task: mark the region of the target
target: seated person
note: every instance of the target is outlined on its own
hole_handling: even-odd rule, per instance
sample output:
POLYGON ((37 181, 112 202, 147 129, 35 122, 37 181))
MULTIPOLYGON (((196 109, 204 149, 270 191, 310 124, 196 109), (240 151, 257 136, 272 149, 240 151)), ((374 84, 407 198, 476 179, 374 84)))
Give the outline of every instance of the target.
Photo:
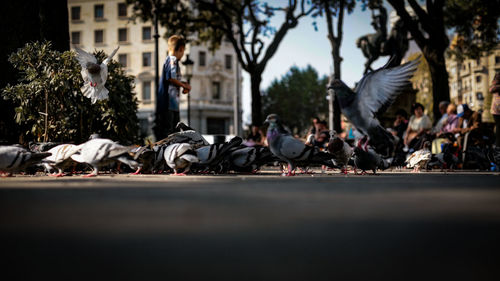
POLYGON ((432 126, 431 120, 428 116, 424 114, 424 107, 421 103, 417 103, 412 106, 412 110, 414 114, 410 118, 404 139, 404 143, 409 149, 414 151, 420 149, 425 139, 427 133, 431 130, 432 126))
POLYGON ((442 152, 442 144, 445 143, 450 142, 449 137, 446 135, 450 133, 452 134, 454 129, 457 127, 459 118, 456 113, 456 106, 453 104, 449 104, 447 108, 446 113, 447 117, 440 131, 436 133, 436 139, 432 143, 432 153, 435 154, 442 152))
POLYGON ((408 116, 407 112, 403 109, 399 109, 396 113, 396 118, 393 125, 391 132, 394 136, 397 136, 400 140, 403 139, 404 133, 406 132, 408 125, 408 116))
POLYGON ((249 134, 246 138, 245 140, 246 140, 244 144, 248 146, 254 146, 258 145, 263 146, 265 142, 265 135, 263 134, 262 133, 258 126, 254 125, 252 125, 251 128, 251 130, 249 134))
POLYGON ((480 143, 482 138, 481 129, 482 120, 481 119, 481 115, 477 112, 470 109, 467 104, 462 104, 457 107, 458 124, 456 128, 451 131, 456 134, 457 139, 460 146, 463 147, 464 145, 463 141, 466 134, 470 133, 469 139, 469 143, 476 144, 480 143))
POLYGON ((324 120, 322 120, 315 125, 315 133, 314 135, 312 134, 308 136, 306 143, 306 145, 310 145, 315 146, 322 148, 328 143, 329 139, 329 131, 327 126, 327 122, 324 120))
POLYGON ((439 109, 441 116, 441 117, 436 123, 431 132, 436 135, 440 133, 442 129, 448 118, 448 115, 447 110, 450 103, 447 101, 441 101, 439 104, 439 109))

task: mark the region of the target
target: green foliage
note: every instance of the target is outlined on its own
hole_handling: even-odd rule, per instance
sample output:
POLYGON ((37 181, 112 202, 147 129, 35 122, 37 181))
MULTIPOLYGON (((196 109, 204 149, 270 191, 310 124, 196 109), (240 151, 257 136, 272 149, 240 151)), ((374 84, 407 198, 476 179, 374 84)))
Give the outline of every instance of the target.
POLYGON ((264 116, 273 113, 277 113, 288 127, 295 133, 304 134, 311 125, 311 119, 316 116, 327 116, 328 112, 328 102, 326 99, 326 85, 328 81, 328 77, 319 78, 316 70, 309 65, 303 69, 293 66, 288 73, 283 76, 280 81, 274 80, 269 87, 263 97, 263 104, 264 116))
MULTIPOLYGON (((8 85, 0 92, 4 99, 10 99, 16 106, 14 119, 21 126, 25 141, 33 140, 41 141, 44 135, 45 121, 44 115, 47 95, 48 113, 48 141, 55 141, 80 143, 88 139, 91 134, 97 133, 104 137, 125 143, 138 142, 138 123, 137 114, 138 102, 133 92, 133 76, 126 75, 118 63, 113 61, 108 64, 108 78, 105 86, 109 91, 109 99, 92 104, 88 98, 84 97, 80 90, 83 83, 80 66, 75 59, 75 55, 72 51, 61 52, 53 50, 50 42, 44 42, 26 43, 25 47, 10 55, 9 60, 20 75, 19 83, 15 85, 8 85)), ((93 53, 99 62, 107 56, 101 51, 93 53)))

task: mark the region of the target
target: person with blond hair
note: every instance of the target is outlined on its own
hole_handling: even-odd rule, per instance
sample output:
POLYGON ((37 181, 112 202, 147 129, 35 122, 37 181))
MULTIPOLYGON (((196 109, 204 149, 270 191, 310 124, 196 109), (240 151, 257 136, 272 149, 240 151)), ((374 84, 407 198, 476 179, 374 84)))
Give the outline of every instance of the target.
POLYGON ((182 76, 180 71, 179 62, 184 55, 186 42, 183 36, 178 35, 174 35, 168 38, 168 54, 163 66, 163 70, 158 90, 158 97, 156 112, 156 117, 154 131, 156 139, 160 140, 166 137, 175 131, 176 124, 180 121, 179 106, 179 100, 180 88, 183 88, 183 93, 188 94, 192 88, 188 83, 181 80, 182 76))

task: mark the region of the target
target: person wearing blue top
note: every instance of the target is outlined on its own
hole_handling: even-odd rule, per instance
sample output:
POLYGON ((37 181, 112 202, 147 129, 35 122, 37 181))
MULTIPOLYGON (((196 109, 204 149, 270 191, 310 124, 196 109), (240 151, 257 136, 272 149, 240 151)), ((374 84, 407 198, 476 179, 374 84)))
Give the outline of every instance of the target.
POLYGON ((179 99, 180 89, 182 86, 184 94, 188 94, 192 88, 187 82, 181 81, 182 76, 181 75, 179 64, 180 59, 183 57, 186 43, 184 38, 179 35, 174 35, 168 38, 168 55, 163 66, 163 71, 159 85, 154 132, 157 141, 167 137, 171 133, 175 132, 175 126, 180 121, 179 106, 179 99))

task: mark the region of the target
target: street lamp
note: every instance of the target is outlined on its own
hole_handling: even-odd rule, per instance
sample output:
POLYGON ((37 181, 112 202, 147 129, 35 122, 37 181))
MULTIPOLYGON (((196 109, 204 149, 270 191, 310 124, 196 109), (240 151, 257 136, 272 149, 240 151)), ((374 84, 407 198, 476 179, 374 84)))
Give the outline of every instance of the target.
MULTIPOLYGON (((186 57, 186 59, 181 63, 185 66, 186 72, 185 76, 186 75, 187 82, 189 85, 193 74, 193 68, 194 62, 189 58, 189 54, 187 54, 186 57)), ((191 126, 190 117, 190 98, 191 94, 189 93, 187 96, 187 113, 188 125, 191 126)))

